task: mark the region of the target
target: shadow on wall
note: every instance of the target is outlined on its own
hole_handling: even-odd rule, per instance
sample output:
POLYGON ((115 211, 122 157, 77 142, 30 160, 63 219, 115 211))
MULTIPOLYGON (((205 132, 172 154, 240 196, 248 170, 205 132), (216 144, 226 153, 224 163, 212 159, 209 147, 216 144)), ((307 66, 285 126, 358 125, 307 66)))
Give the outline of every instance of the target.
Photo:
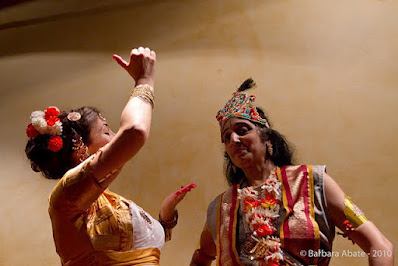
POLYGON ((0 0, 0 9, 2 9, 13 6, 23 3, 33 1, 31 0, 0 0))
MULTIPOLYGON (((30 13, 28 18, 14 19, 11 21, 7 21, 4 23, 0 24, 0 30, 2 30, 27 26, 32 26, 44 23, 58 21, 64 19, 81 17, 99 14, 120 10, 134 6, 136 7, 144 1, 136 1, 128 3, 123 3, 103 4, 98 6, 98 4, 84 5, 86 4, 77 4, 73 6, 72 10, 68 11, 63 10, 63 11, 57 10, 65 4, 60 1, 55 5, 59 8, 51 9, 53 14, 48 14, 42 15, 41 13, 32 15, 30 13)), ((0 2, 0 9, 12 7, 15 8, 15 6, 33 0, 15 0, 13 1, 4 1, 4 3, 0 2)), ((22 7, 20 6, 16 8, 22 7)))
MULTIPOLYGON (((51 15, 39 15, 32 18, 32 13, 24 12, 30 18, 20 18, 16 20, 3 22, 0 26, 0 41, 3 45, 0 49, 0 57, 5 56, 25 53, 48 52, 68 50, 91 51, 107 51, 124 50, 126 46, 146 45, 150 44, 151 48, 158 50, 162 48, 174 50, 183 48, 194 49, 200 42, 201 47, 224 48, 229 42, 231 38, 225 38, 225 33, 230 34, 230 28, 221 26, 227 24, 222 22, 239 13, 243 13, 242 3, 238 1, 224 2, 226 1, 195 0, 188 3, 183 1, 171 2, 161 0, 147 1, 139 0, 120 3, 110 3, 103 5, 94 4, 90 5, 78 3, 69 6, 63 10, 59 10, 63 4, 57 3, 57 10, 51 15), (210 4, 213 9, 207 9, 210 4)), ((268 5, 275 1, 267 1, 268 5)), ((246 11, 249 6, 245 6, 246 11)))

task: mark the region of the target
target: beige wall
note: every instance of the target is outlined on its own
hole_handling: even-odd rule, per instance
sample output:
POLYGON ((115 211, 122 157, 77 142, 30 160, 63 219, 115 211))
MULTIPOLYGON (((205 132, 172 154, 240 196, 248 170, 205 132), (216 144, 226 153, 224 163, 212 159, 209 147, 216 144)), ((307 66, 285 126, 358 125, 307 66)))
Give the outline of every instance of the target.
MULTIPOLYGON (((0 32, 0 140, 1 144, 0 161, 2 185, 0 218, 0 265, 56 265, 59 261, 53 245, 50 222, 47 212, 47 196, 55 184, 33 172, 24 156, 25 130, 31 112, 54 104, 64 109, 87 105, 100 107, 113 129, 117 130, 120 113, 129 96, 132 82, 111 58, 112 52, 127 57, 131 48, 141 45, 154 48, 158 54, 156 99, 152 131, 148 143, 111 186, 112 190, 135 201, 153 215, 157 214, 162 198, 184 183, 195 182, 198 186, 179 207, 181 218, 173 236, 174 240, 164 247, 161 265, 188 265, 204 222, 207 204, 226 187, 222 173, 222 150, 215 115, 238 85, 247 77, 253 77, 258 84, 258 103, 267 110, 275 126, 293 142, 300 163, 327 164, 329 173, 393 243, 397 245, 398 233, 395 225, 397 217, 397 188, 398 126, 396 115, 398 111, 398 5, 396 1, 354 0, 305 0, 299 1, 277 0, 259 1, 217 0, 189 1, 139 1, 81 12, 77 1, 66 1, 65 7, 46 1, 36 1, 0 11, 3 28, 0 32), (72 11, 72 15, 54 17, 54 21, 31 21, 33 25, 7 24, 15 20, 47 16, 50 9, 56 14, 72 11)), ((351 258, 334 258, 331 265, 363 265, 367 259, 351 258)), ((338 236, 334 246, 336 251, 360 249, 338 236)))

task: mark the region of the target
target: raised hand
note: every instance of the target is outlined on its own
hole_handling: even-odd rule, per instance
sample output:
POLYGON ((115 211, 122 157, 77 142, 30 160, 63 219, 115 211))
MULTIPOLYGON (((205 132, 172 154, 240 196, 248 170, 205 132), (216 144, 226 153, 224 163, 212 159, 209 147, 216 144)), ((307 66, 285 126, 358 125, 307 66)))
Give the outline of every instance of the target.
POLYGON ((138 49, 132 49, 130 56, 129 62, 125 61, 121 56, 115 54, 113 57, 119 65, 125 69, 135 81, 136 85, 143 84, 147 84, 154 88, 155 71, 156 53, 148 48, 139 47, 138 49))
POLYGON ((184 198, 187 193, 192 189, 196 187, 196 184, 190 184, 184 187, 183 187, 165 198, 161 206, 161 219, 164 221, 170 221, 174 219, 174 211, 176 207, 184 198))

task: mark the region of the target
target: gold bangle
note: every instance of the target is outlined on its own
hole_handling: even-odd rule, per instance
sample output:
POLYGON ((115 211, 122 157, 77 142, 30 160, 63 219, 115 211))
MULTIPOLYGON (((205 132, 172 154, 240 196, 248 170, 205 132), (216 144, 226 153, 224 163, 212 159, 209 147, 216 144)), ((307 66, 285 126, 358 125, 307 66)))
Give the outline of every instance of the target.
POLYGON ((147 102, 151 104, 152 108, 154 108, 154 91, 152 87, 150 85, 146 84, 140 84, 142 85, 138 85, 132 90, 131 97, 138 97, 147 102))

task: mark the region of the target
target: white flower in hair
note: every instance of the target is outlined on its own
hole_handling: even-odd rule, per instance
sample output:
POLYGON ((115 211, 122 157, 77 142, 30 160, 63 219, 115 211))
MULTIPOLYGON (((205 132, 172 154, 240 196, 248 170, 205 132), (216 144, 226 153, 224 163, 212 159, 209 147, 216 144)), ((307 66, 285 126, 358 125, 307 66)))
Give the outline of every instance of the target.
MULTIPOLYGON (((32 125, 34 126, 37 131, 39 131, 40 134, 44 134, 47 133, 47 123, 43 115, 43 117, 38 116, 34 116, 31 120, 32 125)), ((43 113, 44 115, 44 112, 43 113)))
POLYGON ((30 117, 31 119, 31 123, 36 130, 41 134, 57 135, 61 135, 62 131, 62 122, 60 121, 59 120, 58 116, 60 111, 58 107, 52 106, 51 106, 46 109, 46 111, 36 111, 32 112, 30 117), (49 124, 49 120, 45 120, 48 119, 53 119, 53 124, 51 127, 49 124), (50 112, 49 117, 47 118, 46 116, 46 112, 50 112), (54 114, 54 110, 55 108, 55 112, 54 114), (58 121, 54 121, 54 120, 58 120, 58 121))
POLYGON ((59 121, 58 121, 53 125, 55 126, 47 126, 47 130, 48 134, 53 135, 61 135, 62 131, 62 123, 59 121))
POLYGON ((40 117, 44 118, 45 114, 45 112, 43 111, 35 111, 31 113, 30 119, 31 119, 35 118, 40 117))

